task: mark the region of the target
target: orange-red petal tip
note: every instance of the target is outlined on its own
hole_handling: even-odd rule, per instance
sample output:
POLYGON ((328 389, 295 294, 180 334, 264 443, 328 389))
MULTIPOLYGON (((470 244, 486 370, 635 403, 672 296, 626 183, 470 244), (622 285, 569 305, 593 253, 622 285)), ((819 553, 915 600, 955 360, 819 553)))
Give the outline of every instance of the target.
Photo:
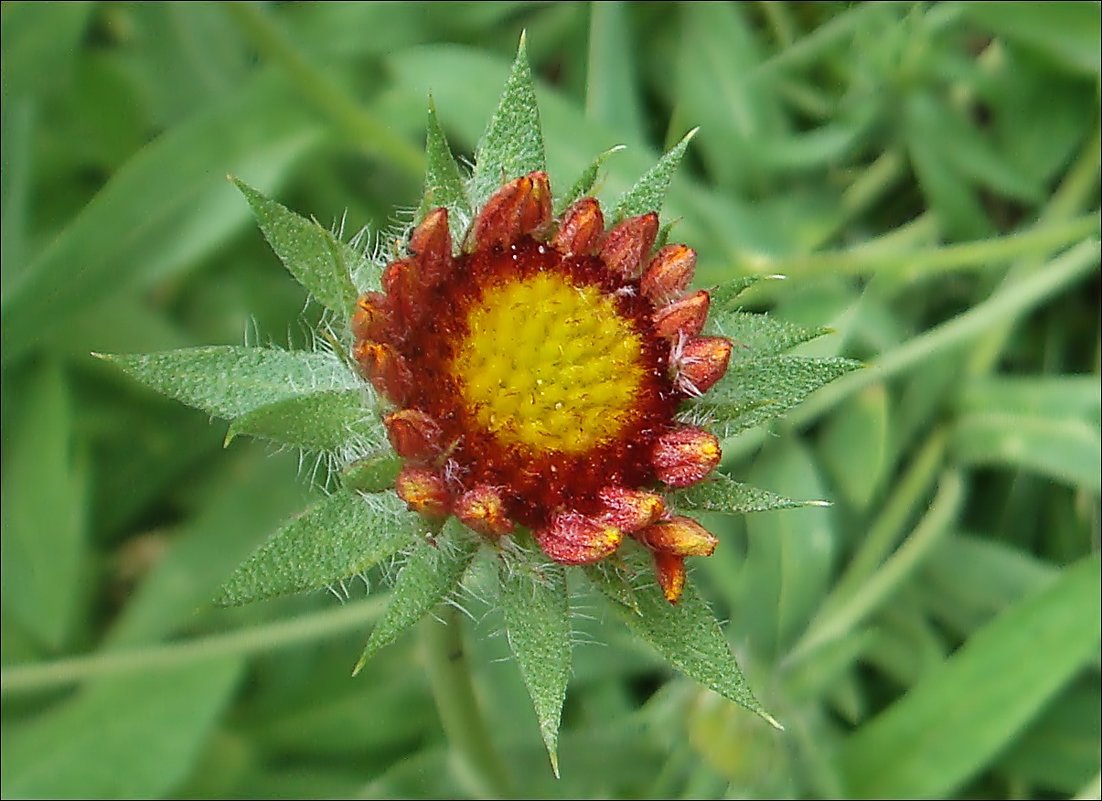
POLYGON ((555 516, 547 526, 533 532, 538 544, 550 558, 559 563, 571 565, 594 563, 609 556, 619 548, 624 535, 620 529, 606 522, 574 512, 565 512, 555 516))

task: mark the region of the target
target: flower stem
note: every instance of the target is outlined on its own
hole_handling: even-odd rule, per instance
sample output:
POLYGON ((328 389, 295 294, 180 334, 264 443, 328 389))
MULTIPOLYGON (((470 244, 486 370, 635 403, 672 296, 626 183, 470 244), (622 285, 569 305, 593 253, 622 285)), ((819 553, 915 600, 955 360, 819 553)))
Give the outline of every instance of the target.
POLYGON ((482 797, 512 797, 510 777, 490 737, 489 730, 480 710, 475 694, 463 640, 462 623, 459 613, 453 606, 441 607, 442 622, 429 617, 422 624, 422 642, 429 680, 444 730, 451 747, 459 758, 465 776, 474 786, 475 791, 482 797))

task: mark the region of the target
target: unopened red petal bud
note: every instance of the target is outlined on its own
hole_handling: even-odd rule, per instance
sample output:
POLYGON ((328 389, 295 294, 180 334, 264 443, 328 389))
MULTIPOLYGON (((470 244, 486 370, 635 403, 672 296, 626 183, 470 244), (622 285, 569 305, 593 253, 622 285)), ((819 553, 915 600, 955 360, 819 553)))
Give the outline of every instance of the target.
POLYGON ((395 489, 397 494, 411 510, 428 517, 437 518, 446 517, 450 510, 450 495, 444 478, 428 468, 406 465, 400 472, 396 480, 395 489))
POLYGON ((413 409, 403 409, 387 415, 383 420, 389 441, 397 454, 403 458, 415 460, 429 460, 440 452, 441 428, 432 417, 419 410, 413 409))
POLYGON ((675 604, 679 601, 684 589, 686 574, 684 562, 684 557, 658 551, 654 551, 653 556, 657 579, 664 596, 669 603, 675 604))
POLYGON ((464 493, 455 504, 454 513, 465 525, 478 532, 492 536, 499 536, 510 532, 515 526, 506 513, 504 499, 498 489, 484 485, 479 485, 464 493))
POLYGON ((601 515, 601 519, 627 533, 635 532, 660 519, 666 510, 665 501, 661 496, 650 492, 609 485, 599 492, 599 497, 604 505, 604 510, 601 515))
POLYGON ((731 341, 721 337, 701 337, 691 339, 684 344, 679 355, 677 381, 678 385, 687 395, 698 396, 706 392, 720 380, 727 371, 732 350, 731 341))
POLYGON ((563 255, 584 255, 592 252, 604 231, 604 219, 599 203, 595 198, 587 197, 576 202, 563 213, 559 228, 551 243, 563 255))
POLYGON ((658 215, 652 211, 646 214, 624 220, 609 231, 599 249, 599 255, 609 270, 627 279, 637 278, 642 271, 643 265, 656 238, 658 230, 658 215))
POLYGON ((551 216, 551 194, 546 173, 537 171, 513 180, 498 189, 486 202, 475 221, 471 235, 474 248, 479 249, 497 246, 506 247, 515 242, 523 236, 545 228, 549 224, 551 216))
POLYGON ((430 211, 418 226, 411 233, 409 247, 420 262, 422 276, 422 280, 433 285, 449 273, 452 265, 451 242, 448 220, 448 210, 442 207, 430 211))
POLYGON ((710 303, 709 294, 701 289, 656 311, 653 318, 656 332, 659 336, 672 340, 682 337, 694 337, 700 333, 706 320, 710 303))
POLYGON ((411 324, 418 315, 419 306, 418 301, 424 283, 423 268, 417 256, 393 261, 383 271, 381 282, 391 308, 398 312, 407 324, 411 324))
POLYGON ((363 374, 381 394, 397 405, 403 404, 412 386, 412 375, 402 356, 389 345, 365 340, 357 345, 354 354, 363 374))
POLYGON ((661 248, 649 264, 641 280, 641 290, 644 296, 657 305, 667 304, 682 293, 692 281, 696 264, 696 254, 694 250, 682 244, 673 244, 661 248))
POLYGON ((713 434, 696 428, 686 427, 671 431, 661 436, 656 443, 652 455, 652 462, 659 480, 672 487, 685 487, 696 483, 701 480, 717 466, 721 457, 721 451, 718 439, 713 434))
POLYGON ((593 563, 605 558, 615 552, 621 544, 624 534, 620 529, 606 522, 574 512, 567 512, 556 515, 548 526, 533 532, 537 541, 546 554, 557 562, 570 565, 593 563))
POLYGON ((685 516, 677 516, 650 525, 639 534, 639 540, 653 550, 680 556, 710 556, 714 551, 718 543, 718 539, 696 521, 685 516))
POLYGON ((351 321, 351 327, 354 338, 358 341, 363 340, 383 340, 386 336, 390 322, 386 296, 378 292, 369 292, 359 296, 351 321))

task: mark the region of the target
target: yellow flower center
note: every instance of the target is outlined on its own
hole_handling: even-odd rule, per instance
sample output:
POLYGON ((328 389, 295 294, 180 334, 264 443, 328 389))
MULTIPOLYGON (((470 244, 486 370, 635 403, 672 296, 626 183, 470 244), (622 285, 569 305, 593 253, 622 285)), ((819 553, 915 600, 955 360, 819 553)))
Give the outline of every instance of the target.
POLYGON ((580 453, 617 436, 630 421, 631 407, 644 378, 640 340, 632 324, 618 313, 615 301, 593 285, 576 285, 559 273, 541 273, 528 278, 501 283, 487 288, 467 316, 468 332, 452 363, 452 374, 457 378, 464 400, 477 422, 504 444, 539 451, 580 453))

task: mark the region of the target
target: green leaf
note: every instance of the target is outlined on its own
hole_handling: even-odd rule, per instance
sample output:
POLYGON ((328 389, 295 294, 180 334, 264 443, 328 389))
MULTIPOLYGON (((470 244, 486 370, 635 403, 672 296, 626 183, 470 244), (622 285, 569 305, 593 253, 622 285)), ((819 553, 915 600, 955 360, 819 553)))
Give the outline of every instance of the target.
POLYGON ((625 149, 621 144, 603 152, 595 158, 574 183, 569 191, 556 202, 554 212, 557 217, 570 206, 578 200, 590 194, 596 182, 601 167, 606 159, 611 155, 625 149))
POLYGON ((132 355, 105 355, 101 357, 119 366, 124 372, 153 389, 186 404, 226 419, 237 418, 257 408, 298 396, 330 390, 362 389, 363 383, 336 357, 331 354, 233 346, 210 346, 159 353, 132 355))
POLYGON ((20 414, 5 422, 5 438, 2 515, 3 535, 0 539, 0 586, 5 614, 20 623, 34 638, 51 649, 60 650, 70 637, 84 594, 84 560, 87 550, 86 538, 87 472, 72 453, 75 416, 66 377, 57 363, 46 363, 37 368, 19 388, 22 398, 17 408, 20 414))
POLYGON ((456 590, 478 550, 479 540, 454 518, 449 518, 442 531, 433 539, 415 538, 412 548, 399 572, 391 594, 392 599, 385 613, 373 630, 365 647, 353 671, 353 675, 357 675, 370 658, 385 646, 389 645, 456 590))
POLYGON ((449 224, 454 242, 458 241, 472 217, 472 211, 464 186, 462 174, 438 120, 435 105, 430 94, 427 116, 426 156, 427 160, 423 196, 417 215, 417 221, 421 220, 431 209, 443 206, 449 210, 449 224))
POLYGON ((239 179, 232 178, 233 183, 247 199, 268 242, 290 273, 319 302, 346 321, 350 316, 358 295, 351 277, 358 268, 361 256, 315 221, 304 218, 265 196, 239 179))
POLYGON ((728 338, 733 342, 732 360, 756 359, 776 355, 815 338, 831 333, 831 329, 823 327, 810 328, 774 318, 764 314, 735 312, 711 316, 710 329, 715 333, 728 338))
POLYGON ((172 793, 194 768, 242 673, 240 659, 215 659, 180 668, 139 673, 121 679, 102 682, 20 724, 5 725, 0 762, 0 786, 5 797, 162 798, 172 793))
MULTIPOLYGON (((755 610, 736 618, 737 628, 762 658, 778 657, 786 651, 821 606, 830 584, 838 542, 838 537, 831 510, 822 508, 761 512, 746 518, 747 552, 739 574, 737 609, 755 610)), ((788 496, 822 498, 826 493, 821 473, 809 449, 797 438, 789 436, 771 443, 756 460, 748 478, 751 483, 788 496)))
POLYGON ((674 174, 689 144, 699 129, 695 128, 690 131, 625 193, 618 200, 611 219, 614 223, 631 216, 660 211, 674 174))
POLYGON ((647 137, 637 83, 639 73, 635 70, 630 5, 622 2, 604 2, 591 5, 586 73, 585 111, 588 118, 622 132, 629 141, 643 142, 647 137))
POLYGON ((498 105, 476 149, 474 170, 471 182, 471 193, 475 208, 479 207, 503 182, 538 170, 546 170, 543 138, 533 78, 527 55, 525 38, 522 34, 517 54, 498 105))
POLYGON ((992 376, 972 379, 962 389, 956 400, 956 407, 963 412, 989 412, 1019 414, 1039 414, 1055 419, 1078 418, 1087 421, 1098 420, 1102 403, 1102 386, 1095 375, 1061 375, 1057 376, 992 376))
POLYGON ((783 414, 801 402, 814 391, 839 377, 860 367, 860 363, 849 359, 833 358, 822 359, 788 356, 775 356, 765 358, 733 361, 723 379, 693 406, 710 412, 729 436, 783 414))
POLYGON ((635 634, 655 648, 661 656, 676 668, 704 686, 756 713, 776 727, 781 727, 764 709, 751 692, 714 615, 691 583, 687 581, 681 598, 676 605, 670 605, 655 583, 636 593, 640 613, 634 613, 612 596, 613 606, 635 634))
POLYGON ((223 178, 228 172, 248 176, 259 186, 273 186, 296 160, 320 141, 320 127, 301 105, 287 100, 286 92, 271 73, 264 72, 219 103, 158 137, 127 162, 83 209, 61 230, 13 282, 5 281, 2 290, 3 361, 8 361, 34 347, 43 335, 42 321, 48 319, 55 325, 117 292, 143 286, 195 264, 219 246, 246 221, 248 213, 223 178))
POLYGON ((556 776, 558 772, 557 746, 559 725, 571 668, 571 629, 568 597, 564 570, 561 565, 545 563, 538 555, 516 553, 513 559, 500 561, 499 575, 500 595, 508 639, 535 708, 541 734, 556 776))
POLYGON ((825 506, 830 504, 823 500, 794 500, 772 492, 738 482, 725 475, 716 473, 707 480, 691 487, 675 492, 670 496, 677 506, 693 510, 738 514, 813 506, 825 506))
POLYGON ((619 559, 609 558, 583 567, 583 571, 592 585, 610 599, 637 614, 641 614, 636 597, 636 588, 632 583, 632 573, 619 559))
POLYGON ((1097 3, 1063 2, 1050 2, 1040 5, 1005 2, 973 2, 964 5, 965 13, 973 20, 994 33, 1026 46, 1042 54, 1053 63, 1096 77, 1102 68, 1100 53, 1100 21, 1097 3))
POLYGON ((241 416, 234 419, 229 428, 226 439, 227 444, 239 434, 255 436, 293 447, 328 452, 334 452, 351 446, 360 451, 380 445, 385 439, 385 433, 375 412, 365 403, 366 395, 364 388, 354 389, 327 390, 291 397, 253 409, 241 416))
POLYGON ((889 467, 892 431, 888 393, 883 383, 877 383, 863 389, 853 397, 836 413, 829 418, 823 430, 819 450, 824 465, 848 501, 855 509, 863 511, 868 508, 885 478, 889 467))
POLYGON ((383 450, 353 462, 343 469, 340 478, 341 484, 347 489, 365 493, 376 493, 385 491, 393 488, 398 474, 402 466, 402 461, 389 447, 383 450))
POLYGON ((336 584, 363 574, 374 565, 399 551, 414 539, 421 527, 421 518, 412 512, 393 494, 365 496, 344 489, 311 507, 280 530, 235 571, 222 588, 216 600, 218 605, 238 605, 287 594, 312 590, 336 584))
POLYGON ((1102 575, 1097 553, 1066 569, 1058 580, 1003 613, 969 639, 941 668, 911 688, 905 696, 846 740, 839 756, 852 795, 863 797, 943 797, 954 793, 1015 737, 1071 677, 1097 653, 1102 624, 1097 590, 1102 575))
POLYGON ((1097 423, 1093 425, 1080 419, 1056 419, 1037 415, 989 413, 985 411, 962 416, 953 428, 950 443, 954 456, 961 464, 976 466, 999 466, 1026 470, 1096 493, 1102 488, 1102 476, 1098 470, 1102 456, 1102 440, 1097 423))

